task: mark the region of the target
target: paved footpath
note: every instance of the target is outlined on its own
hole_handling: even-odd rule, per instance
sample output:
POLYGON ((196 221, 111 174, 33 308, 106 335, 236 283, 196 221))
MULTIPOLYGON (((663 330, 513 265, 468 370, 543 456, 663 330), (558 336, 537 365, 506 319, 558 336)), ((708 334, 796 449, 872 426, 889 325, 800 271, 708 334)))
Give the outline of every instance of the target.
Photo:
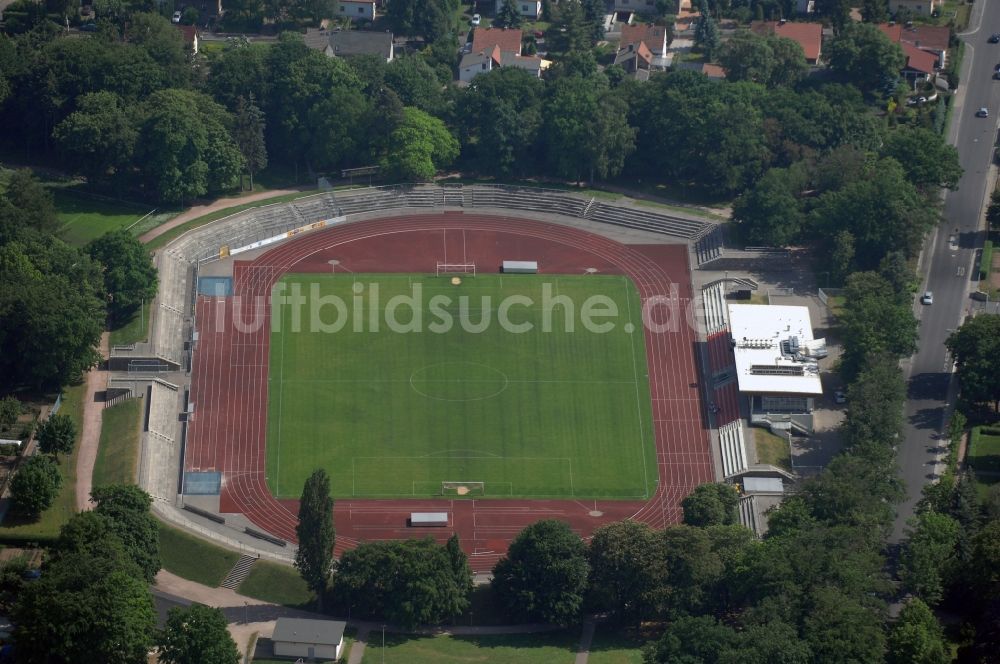
POLYGON ((146 244, 170 230, 185 223, 210 213, 228 208, 299 192, 311 191, 315 187, 304 187, 300 188, 273 190, 251 193, 236 197, 222 198, 205 204, 193 206, 165 223, 155 227, 139 237, 140 241, 146 244))
MULTIPOLYGON (((76 470, 75 500, 78 510, 91 510, 90 494, 92 486, 92 477, 99 445, 102 423, 104 404, 96 401, 96 394, 106 389, 106 372, 99 367, 93 367, 87 373, 85 379, 86 388, 83 398, 83 418, 76 470)), ((104 331, 101 338, 99 351, 103 359, 108 357, 109 333, 104 331)))

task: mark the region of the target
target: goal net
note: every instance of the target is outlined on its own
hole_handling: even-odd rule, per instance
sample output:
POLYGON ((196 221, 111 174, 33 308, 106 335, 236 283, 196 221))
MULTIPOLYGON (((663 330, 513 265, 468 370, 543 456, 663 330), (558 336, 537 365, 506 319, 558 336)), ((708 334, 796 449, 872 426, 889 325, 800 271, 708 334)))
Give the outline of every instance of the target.
POLYGON ((442 495, 451 496, 482 496, 485 492, 485 483, 481 481, 442 481, 442 495))
POLYGON ((476 265, 473 263, 447 263, 437 262, 436 272, 437 276, 462 274, 476 276, 476 265))

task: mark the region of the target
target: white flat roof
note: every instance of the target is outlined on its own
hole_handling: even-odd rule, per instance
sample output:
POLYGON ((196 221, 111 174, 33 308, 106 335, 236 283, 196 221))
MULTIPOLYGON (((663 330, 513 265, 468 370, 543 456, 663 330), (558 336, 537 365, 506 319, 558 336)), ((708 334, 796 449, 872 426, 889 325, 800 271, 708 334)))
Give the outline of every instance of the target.
POLYGON ((808 308, 804 306, 789 306, 730 304, 728 308, 739 388, 740 392, 818 395, 823 393, 818 367, 814 358, 794 354, 796 343, 801 351, 822 341, 814 340, 808 308))
POLYGON ((448 512, 412 512, 410 518, 412 524, 425 523, 433 523, 448 522, 448 512))
POLYGON ((758 492, 775 493, 783 493, 783 483, 781 478, 761 477, 743 477, 744 491, 748 493, 758 492))

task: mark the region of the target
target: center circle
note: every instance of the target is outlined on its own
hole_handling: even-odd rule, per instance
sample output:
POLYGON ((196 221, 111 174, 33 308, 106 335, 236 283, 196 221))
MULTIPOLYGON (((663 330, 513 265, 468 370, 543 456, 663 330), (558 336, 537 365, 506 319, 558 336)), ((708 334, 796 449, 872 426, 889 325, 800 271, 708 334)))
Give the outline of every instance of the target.
POLYGON ((504 372, 484 364, 462 361, 430 364, 413 372, 409 379, 410 386, 417 394, 433 400, 455 402, 477 401, 494 397, 506 390, 509 385, 509 378, 504 372))

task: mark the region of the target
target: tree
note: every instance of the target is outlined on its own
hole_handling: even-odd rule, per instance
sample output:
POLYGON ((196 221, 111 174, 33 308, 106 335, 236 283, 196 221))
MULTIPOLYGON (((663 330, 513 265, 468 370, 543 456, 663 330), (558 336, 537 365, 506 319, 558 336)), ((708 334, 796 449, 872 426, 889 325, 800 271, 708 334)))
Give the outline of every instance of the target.
POLYGON ((139 162, 144 165, 142 172, 144 182, 152 194, 165 201, 178 202, 208 193, 216 193, 235 185, 244 166, 242 156, 233 141, 229 129, 232 119, 228 112, 205 95, 187 90, 173 89, 154 93, 145 105, 136 151, 139 162))
POLYGON ((893 88, 906 61, 905 57, 900 46, 892 41, 874 25, 867 23, 861 24, 849 23, 832 39, 825 51, 831 70, 845 81, 853 84, 866 94, 871 95, 893 88))
POLYGON ((549 49, 553 52, 564 55, 572 53, 589 51, 592 44, 591 39, 593 32, 592 27, 587 22, 583 6, 579 0, 563 0, 554 7, 555 19, 546 34, 549 49))
POLYGON ((113 324, 118 324, 127 320, 142 304, 144 300, 149 300, 156 296, 158 276, 149 251, 134 235, 124 229, 107 233, 93 241, 86 248, 89 255, 103 266, 104 286, 109 298, 108 311, 113 324))
POLYGON ((159 548, 159 531, 156 520, 150 512, 152 497, 136 485, 106 485, 93 488, 90 499, 96 504, 95 513, 107 518, 114 532, 122 542, 124 552, 136 565, 146 583, 152 583, 161 567, 159 548))
POLYGON ((392 132, 389 150, 381 165, 382 172, 401 181, 424 181, 432 179, 438 170, 448 166, 458 155, 458 144, 442 121, 416 108, 408 107, 404 109, 404 118, 401 124, 392 132))
POLYGON ((726 525, 733 524, 738 522, 737 508, 739 503, 739 495, 732 486, 718 483, 699 484, 682 502, 685 523, 692 526, 704 527, 714 525, 726 525))
POLYGON ((595 531, 587 551, 590 568, 590 588, 600 608, 614 613, 618 618, 635 623, 652 617, 663 570, 658 539, 655 532, 647 525, 631 520, 625 520, 606 525, 595 531))
POLYGON ((932 511, 925 511, 915 516, 911 521, 906 542, 901 555, 900 577, 906 590, 914 594, 930 606, 936 605, 942 600, 946 588, 950 585, 957 570, 956 546, 961 526, 950 516, 932 511))
MULTIPOLYGON (((849 384, 847 391, 848 403, 847 416, 842 425, 842 434, 847 445, 853 447, 873 442, 880 443, 888 447, 896 444, 902 434, 903 418, 903 408, 906 397, 906 385, 896 356, 892 354, 872 354, 865 356, 863 365, 856 379, 849 384)), ((864 349, 851 346, 851 358, 860 356, 864 349)))
POLYGON ((579 616, 587 583, 589 569, 583 542, 564 522, 553 520, 542 520, 524 528, 511 543, 506 556, 494 566, 492 586, 502 606, 512 615, 532 620, 564 625, 572 624, 579 616))
POLYGON ((55 127, 53 135, 60 149, 65 153, 72 168, 94 182, 106 180, 120 180, 131 164, 136 138, 133 107, 127 107, 118 94, 108 91, 100 91, 84 95, 78 101, 78 108, 55 127))
POLYGON ((333 518, 333 499, 330 494, 330 480, 325 470, 317 469, 306 480, 301 497, 299 509, 299 520, 295 530, 299 544, 295 558, 295 565, 308 586, 317 596, 318 607, 322 608, 323 597, 326 592, 332 566, 335 537, 333 518))
MULTIPOLYGON (((6 385, 58 386, 80 377, 84 371, 101 360, 96 348, 106 320, 101 275, 96 265, 83 253, 50 236, 24 228, 14 230, 15 240, 0 244, 0 375, 6 385)), ((0 236, 7 225, 2 221, 8 211, 16 219, 16 210, 0 196, 0 236)))
POLYGON ((36 517, 50 506, 58 494, 62 481, 61 477, 54 463, 47 456, 33 456, 23 463, 11 481, 10 486, 12 505, 16 511, 30 517, 36 517))
POLYGON ((362 543, 356 548, 343 554, 337 565, 334 580, 334 593, 338 600, 351 608, 354 615, 380 620, 409 629, 422 625, 438 624, 461 614, 469 607, 469 577, 455 571, 462 565, 454 546, 439 547, 430 537, 421 540, 383 541, 362 543))
POLYGON ((789 169, 769 169, 753 187, 745 192, 733 203, 732 219, 741 225, 740 229, 747 241, 753 245, 774 246, 788 246, 799 238, 805 219, 799 199, 795 179, 791 178, 789 169))
POLYGON ((855 662, 874 662, 883 661, 886 641, 881 622, 873 611, 854 598, 837 589, 827 587, 814 590, 809 597, 810 608, 803 621, 802 634, 813 654, 814 661, 832 664, 849 664, 855 662))
POLYGON ((71 454, 75 445, 77 431, 75 423, 68 415, 56 413, 43 422, 38 429, 37 437, 41 453, 53 455, 58 463, 59 454, 71 454))
POLYGON ((762 36, 749 32, 739 32, 719 48, 718 61, 725 71, 727 80, 732 81, 748 81, 760 83, 769 87, 794 85, 804 77, 809 69, 801 46, 793 40, 773 35, 762 36))
POLYGON ((720 45, 721 41, 719 29, 709 10, 709 6, 706 0, 698 0, 698 7, 700 15, 697 23, 694 36, 694 40, 695 44, 708 59, 712 60, 720 45))
POLYGON ((889 634, 887 655, 886 664, 945 664, 952 661, 940 624, 926 604, 916 597, 906 603, 889 634))
POLYGON ((135 664, 145 661, 153 643, 155 614, 148 585, 137 568, 123 552, 120 541, 111 536, 95 551, 56 559, 44 566, 41 578, 27 585, 17 600, 11 615, 18 625, 18 660, 30 664, 49 664, 53 662, 100 662, 108 664, 135 664))
POLYGON ((388 5, 386 16, 395 33, 404 35, 423 36, 427 42, 432 42, 450 33, 454 26, 452 18, 458 6, 457 1, 447 0, 399 0, 388 5))
POLYGON ((850 232, 854 239, 855 261, 858 267, 863 270, 876 268, 885 255, 892 251, 902 251, 907 258, 916 257, 925 234, 934 225, 938 217, 934 205, 926 200, 908 180, 902 166, 893 158, 884 158, 866 166, 859 179, 836 190, 823 192, 811 213, 811 225, 827 241, 844 231, 850 232))
POLYGON ((241 658, 240 653, 227 630, 227 621, 221 610, 197 604, 184 608, 173 608, 169 611, 165 627, 156 637, 156 645, 158 649, 159 661, 165 664, 238 664, 241 658))
POLYGON ((0 400, 0 430, 8 430, 14 427, 22 411, 21 403, 15 396, 9 395, 0 400))
POLYGON ((736 644, 725 652, 721 661, 727 664, 807 664, 813 660, 811 651, 807 643, 800 639, 795 628, 781 620, 772 620, 762 624, 751 624, 739 633, 736 644))
POLYGON ((828 18, 838 35, 845 31, 845 27, 851 23, 850 18, 851 2, 848 0, 817 0, 815 7, 817 13, 828 18))
POLYGON ((723 589, 726 582, 726 564, 719 552, 715 551, 716 542, 710 529, 679 525, 663 530, 660 537, 666 578, 659 591, 660 610, 672 619, 685 614, 700 615, 719 609, 725 596, 723 589))
POLYGON ((1000 190, 996 190, 991 193, 989 206, 987 207, 986 218, 990 226, 991 230, 995 230, 1000 229, 1000 190))
POLYGON ((647 647, 644 653, 644 664, 692 664, 721 662, 723 654, 737 643, 737 635, 732 629, 720 624, 711 616, 683 616, 670 623, 659 640, 647 647))
POLYGON ((955 360, 963 398, 972 404, 989 403, 995 410, 1000 409, 1000 316, 984 314, 968 320, 946 339, 946 346, 955 360))
POLYGON ((46 232, 54 232, 59 226, 53 196, 33 175, 29 169, 18 169, 12 173, 8 181, 5 195, 8 201, 18 210, 21 223, 29 227, 46 232))
POLYGON ((504 0, 504 1, 493 22, 493 27, 508 28, 519 28, 523 22, 523 18, 516 5, 514 0, 504 0))
POLYGON ((864 22, 868 23, 879 24, 887 21, 889 17, 888 5, 886 0, 862 0, 861 11, 861 15, 864 22))
POLYGON ((473 591, 472 574, 467 557, 461 548, 457 534, 453 534, 448 540, 445 546, 445 551, 447 555, 454 578, 457 595, 464 597, 469 597, 473 591))
POLYGON ((253 190, 253 174, 267 167, 267 153, 264 136, 265 123, 263 113, 257 106, 252 92, 248 97, 241 96, 237 98, 234 128, 234 141, 244 160, 250 179, 250 189, 253 190))
POLYGON ((903 168, 910 182, 923 190, 944 187, 952 190, 956 189, 963 170, 959 164, 958 152, 954 146, 946 143, 940 133, 925 128, 902 125, 887 135, 882 151, 882 155, 894 158, 903 168))

